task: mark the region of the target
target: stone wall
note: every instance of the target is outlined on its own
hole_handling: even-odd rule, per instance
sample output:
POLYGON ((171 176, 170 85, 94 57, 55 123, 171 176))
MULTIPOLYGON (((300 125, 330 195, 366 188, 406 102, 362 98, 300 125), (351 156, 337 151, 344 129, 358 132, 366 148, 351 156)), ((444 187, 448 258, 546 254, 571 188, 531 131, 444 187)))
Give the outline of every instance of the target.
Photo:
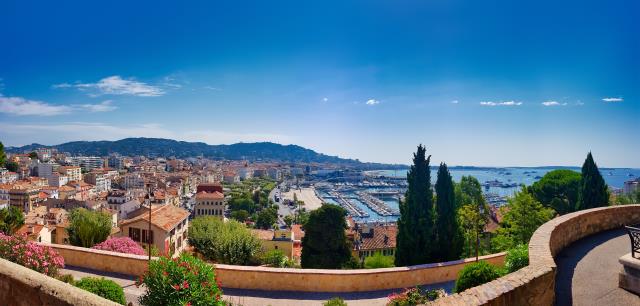
POLYGON ((555 280, 556 266, 554 258, 560 251, 572 243, 584 237, 604 231, 619 228, 625 225, 640 223, 640 204, 631 205, 604 207, 581 211, 558 217, 546 223, 536 230, 529 244, 529 251, 530 265, 520 270, 483 285, 469 289, 461 293, 439 299, 431 304, 438 305, 553 305, 555 301, 555 280))
MULTIPOLYGON (((475 257, 468 259, 441 263, 402 267, 374 269, 344 270, 310 269, 292 269, 222 265, 216 265, 216 272, 224 287, 235 288, 281 291, 332 292, 358 292, 412 287, 418 285, 442 283, 456 279, 459 271, 467 264, 475 261, 475 257)), ((505 252, 480 257, 480 259, 496 265, 504 265, 505 252)))
POLYGON ((76 305, 97 306, 115 306, 120 304, 115 303, 93 294, 34 271, 17 264, 1 259, 0 260, 0 305, 25 306, 36 306, 40 305, 55 306, 72 306, 76 305))
MULTIPOLYGON (((377 269, 345 270, 295 269, 226 265, 216 265, 216 273, 223 286, 228 288, 291 291, 326 292, 344 292, 367 291, 412 287, 416 285, 432 284, 455 280, 459 271, 467 264, 474 261, 474 257, 468 259, 441 263, 404 267, 377 269)), ((50 244, 65 260, 66 265, 85 268, 93 270, 112 272, 136 276, 143 274, 148 264, 146 256, 132 255, 65 245, 50 244)), ((505 252, 481 257, 481 259, 496 265, 504 265, 505 252)))

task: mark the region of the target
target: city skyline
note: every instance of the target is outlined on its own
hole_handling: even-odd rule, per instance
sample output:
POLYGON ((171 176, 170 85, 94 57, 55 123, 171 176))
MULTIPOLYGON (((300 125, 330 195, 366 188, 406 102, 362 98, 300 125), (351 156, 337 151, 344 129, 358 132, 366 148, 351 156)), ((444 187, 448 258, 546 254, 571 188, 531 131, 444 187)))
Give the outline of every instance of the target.
POLYGON ((527 5, 498 1, 494 4, 453 1, 390 3, 368 1, 348 4, 336 2, 315 5, 295 3, 236 5, 197 3, 182 8, 154 2, 152 14, 144 11, 151 4, 115 2, 98 8, 85 3, 6 3, 0 13, 0 33, 12 46, 0 49, 0 139, 7 147, 36 143, 51 145, 78 140, 115 140, 128 137, 154 137, 219 144, 264 141, 303 146, 321 153, 373 162, 408 164, 417 144, 425 144, 434 164, 444 161, 451 165, 510 166, 580 165, 590 150, 601 167, 640 167, 636 132, 640 110, 638 102, 639 74, 637 27, 637 4, 631 1, 556 3, 545 1, 527 5))

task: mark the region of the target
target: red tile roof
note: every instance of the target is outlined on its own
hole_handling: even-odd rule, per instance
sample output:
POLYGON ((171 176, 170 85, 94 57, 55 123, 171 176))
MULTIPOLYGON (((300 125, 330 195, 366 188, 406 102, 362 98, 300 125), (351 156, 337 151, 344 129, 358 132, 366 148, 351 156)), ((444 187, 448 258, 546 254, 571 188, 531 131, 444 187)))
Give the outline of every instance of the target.
POLYGON ((216 191, 212 193, 202 192, 196 194, 196 199, 207 199, 220 200, 224 199, 224 195, 221 193, 216 191))
MULTIPOLYGON (((179 223, 188 218, 189 212, 181 208, 176 207, 172 205, 163 205, 158 208, 153 207, 151 215, 151 223, 160 228, 168 232, 169 231, 176 227, 179 223)), ((122 221, 121 225, 131 224, 138 221, 143 220, 148 222, 149 218, 149 213, 143 213, 135 217, 122 221)))

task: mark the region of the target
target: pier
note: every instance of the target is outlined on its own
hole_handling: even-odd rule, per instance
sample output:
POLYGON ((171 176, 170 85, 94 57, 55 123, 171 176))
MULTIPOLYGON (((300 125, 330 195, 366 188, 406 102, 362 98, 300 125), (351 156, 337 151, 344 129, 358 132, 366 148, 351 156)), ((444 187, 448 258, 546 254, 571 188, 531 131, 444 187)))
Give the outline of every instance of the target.
POLYGON ((399 216, 399 212, 395 210, 390 208, 385 202, 377 198, 366 192, 361 191, 357 191, 356 194, 359 198, 361 202, 362 202, 379 215, 384 216, 399 216))
POLYGON ((355 217, 369 217, 369 214, 367 213, 356 205, 348 201, 347 197, 336 191, 330 191, 329 194, 340 206, 347 210, 347 212, 351 215, 355 217))

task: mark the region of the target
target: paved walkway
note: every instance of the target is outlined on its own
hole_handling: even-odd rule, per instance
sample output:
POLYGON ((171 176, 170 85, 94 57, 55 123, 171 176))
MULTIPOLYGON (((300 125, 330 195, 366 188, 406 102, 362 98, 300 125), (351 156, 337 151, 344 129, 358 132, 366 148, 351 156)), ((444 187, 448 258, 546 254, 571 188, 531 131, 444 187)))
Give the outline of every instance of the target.
POLYGON ((624 230, 612 230, 579 240, 563 250, 555 259, 558 267, 556 279, 556 305, 603 305, 610 306, 623 305, 627 306, 640 305, 640 297, 618 287, 618 276, 621 266, 618 262, 619 257, 630 252, 630 244, 628 236, 624 230))
MULTIPOLYGON (((291 292, 277 291, 246 290, 242 289, 223 288, 224 293, 223 298, 234 305, 253 306, 262 306, 266 305, 279 306, 312 306, 321 305, 326 301, 335 297, 341 297, 351 306, 367 306, 386 305, 388 295, 395 292, 399 292, 402 290, 388 290, 368 292, 338 293, 291 292)), ((134 278, 127 275, 90 270, 76 267, 67 266, 66 268, 61 270, 61 274, 72 274, 76 280, 85 277, 104 277, 112 280, 119 284, 124 290, 127 301, 133 303, 133 305, 138 305, 138 297, 144 294, 145 289, 144 286, 136 287, 134 278)), ((448 282, 429 286, 420 286, 425 289, 435 289, 442 288, 451 293, 453 286, 453 282, 448 282)))

